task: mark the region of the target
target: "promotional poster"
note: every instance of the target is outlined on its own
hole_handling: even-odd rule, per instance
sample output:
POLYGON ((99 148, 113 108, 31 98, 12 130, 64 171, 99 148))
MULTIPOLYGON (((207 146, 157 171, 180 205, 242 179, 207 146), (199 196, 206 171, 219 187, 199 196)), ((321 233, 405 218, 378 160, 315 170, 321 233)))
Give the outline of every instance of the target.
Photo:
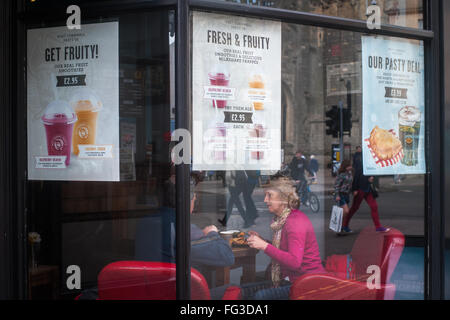
POLYGON ((424 48, 418 41, 398 40, 386 39, 382 37, 374 37, 364 36, 362 40, 363 106, 363 162, 365 175, 425 174, 426 170, 424 137, 425 129, 424 70, 424 48))
POLYGON ((201 12, 193 12, 193 170, 279 170, 281 164, 281 22, 276 22, 201 12))
POLYGON ((43 28, 28 30, 27 55, 27 82, 28 180, 99 181, 120 181, 119 149, 118 60, 118 22, 110 22, 84 25, 80 30, 70 30, 66 27, 43 28))

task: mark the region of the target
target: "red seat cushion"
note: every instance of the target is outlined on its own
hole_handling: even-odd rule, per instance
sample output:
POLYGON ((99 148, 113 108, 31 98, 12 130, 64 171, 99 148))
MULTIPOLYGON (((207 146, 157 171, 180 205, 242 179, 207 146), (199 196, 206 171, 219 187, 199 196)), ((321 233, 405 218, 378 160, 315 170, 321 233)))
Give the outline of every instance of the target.
MULTIPOLYGON (((172 300, 176 299, 176 265, 172 263, 133 261, 122 261, 109 264, 100 272, 98 279, 98 291, 100 300, 172 300)), ((208 300, 211 298, 207 282, 200 272, 193 268, 191 270, 191 299, 196 300, 208 300)), ((225 300, 238 300, 241 296, 241 289, 238 287, 229 287, 226 291, 223 298, 225 300)))

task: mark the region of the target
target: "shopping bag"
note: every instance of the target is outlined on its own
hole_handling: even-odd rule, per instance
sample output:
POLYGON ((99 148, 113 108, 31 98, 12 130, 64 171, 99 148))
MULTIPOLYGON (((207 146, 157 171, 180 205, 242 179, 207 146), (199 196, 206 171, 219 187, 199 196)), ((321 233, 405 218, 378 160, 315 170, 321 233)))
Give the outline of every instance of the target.
POLYGON ((334 205, 332 209, 332 210, 329 227, 332 230, 338 233, 341 232, 343 216, 343 210, 341 207, 334 205))

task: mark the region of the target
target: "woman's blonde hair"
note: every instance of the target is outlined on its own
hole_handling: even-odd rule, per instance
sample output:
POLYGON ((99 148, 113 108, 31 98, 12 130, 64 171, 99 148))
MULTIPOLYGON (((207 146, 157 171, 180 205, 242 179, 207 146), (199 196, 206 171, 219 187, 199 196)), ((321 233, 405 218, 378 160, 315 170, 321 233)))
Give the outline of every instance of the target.
POLYGON ((266 187, 266 192, 272 190, 280 194, 280 198, 285 201, 290 209, 298 209, 300 205, 300 200, 296 191, 293 180, 286 178, 278 178, 278 179, 270 181, 270 185, 266 187))

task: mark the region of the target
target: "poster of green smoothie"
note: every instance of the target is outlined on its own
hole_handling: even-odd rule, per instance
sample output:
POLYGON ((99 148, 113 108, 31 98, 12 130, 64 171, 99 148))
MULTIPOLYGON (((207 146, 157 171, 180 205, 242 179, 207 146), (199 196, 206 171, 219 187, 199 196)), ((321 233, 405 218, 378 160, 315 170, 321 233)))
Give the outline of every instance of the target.
POLYGON ((61 27, 31 29, 27 31, 27 125, 28 147, 28 180, 97 181, 120 181, 119 147, 118 44, 118 22, 108 22, 82 25, 80 30, 61 27))
POLYGON ((377 36, 363 36, 362 41, 363 106, 362 128, 363 140, 363 167, 365 175, 425 174, 426 170, 424 134, 426 130, 425 125, 424 72, 424 50, 423 43, 417 41, 388 38, 377 36))
POLYGON ((193 12, 193 73, 192 77, 193 105, 193 170, 279 170, 281 165, 281 22, 201 12, 193 12))

